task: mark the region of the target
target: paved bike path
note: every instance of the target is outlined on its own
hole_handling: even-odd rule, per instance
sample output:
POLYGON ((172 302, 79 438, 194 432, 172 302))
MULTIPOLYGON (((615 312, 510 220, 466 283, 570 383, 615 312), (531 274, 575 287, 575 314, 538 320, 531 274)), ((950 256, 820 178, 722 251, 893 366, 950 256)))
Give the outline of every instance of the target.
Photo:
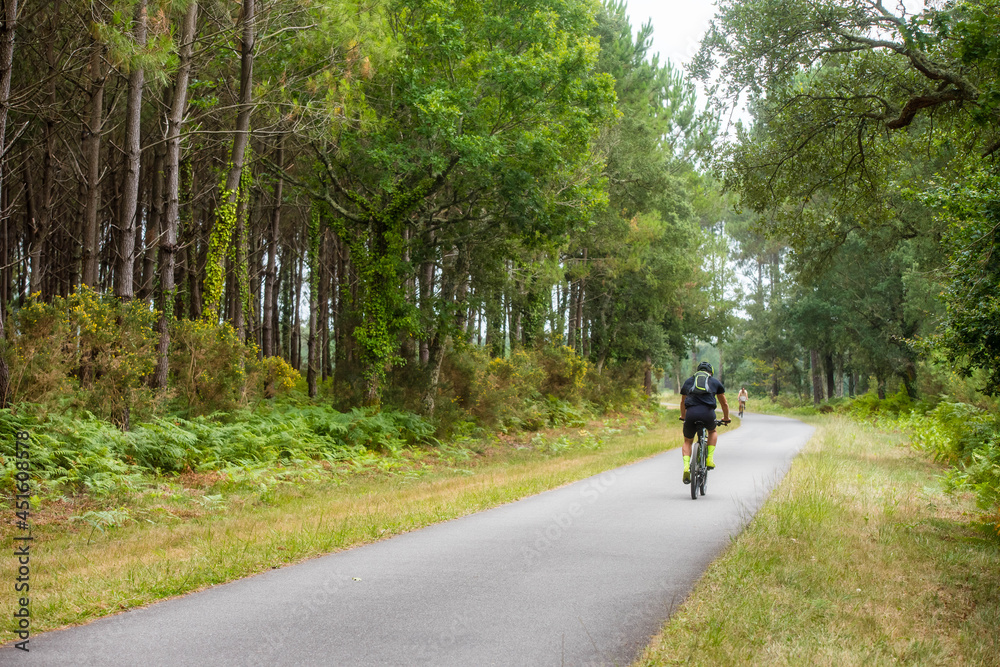
POLYGON ((49 665, 438 665, 628 665, 690 590, 698 576, 747 522, 812 433, 812 427, 790 419, 748 413, 741 428, 721 436, 706 495, 693 502, 681 478, 681 456, 676 450, 514 503, 354 549, 322 557, 76 627, 31 637, 28 655, 7 645, 0 649, 0 664, 49 665))

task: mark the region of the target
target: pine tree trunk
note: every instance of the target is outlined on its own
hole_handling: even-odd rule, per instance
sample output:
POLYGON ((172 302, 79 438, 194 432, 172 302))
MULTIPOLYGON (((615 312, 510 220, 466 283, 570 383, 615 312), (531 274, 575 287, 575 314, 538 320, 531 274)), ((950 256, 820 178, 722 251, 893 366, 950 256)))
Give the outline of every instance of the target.
POLYGON ((309 397, 314 398, 318 392, 317 380, 318 376, 318 347, 317 324, 318 297, 315 280, 311 275, 310 280, 310 291, 307 354, 307 384, 309 397))
POLYGON ((827 353, 824 357, 823 361, 826 374, 827 387, 826 396, 827 400, 831 400, 836 394, 835 376, 834 361, 832 353, 827 353))
MULTIPOLYGON (((429 322, 433 319, 434 311, 433 292, 435 277, 435 264, 433 259, 434 245, 434 235, 431 231, 428 235, 427 244, 427 250, 432 256, 421 264, 419 276, 420 300, 420 309, 423 314, 425 321, 429 322)), ((419 362, 422 367, 426 368, 430 362, 430 338, 434 334, 430 332, 419 341, 419 362)))
MULTIPOLYGON (((18 12, 17 0, 0 0, 0 54, 0 147, 5 146, 6 126, 9 107, 11 76, 13 61, 15 32, 18 12)), ((9 368, 4 356, 0 354, 0 409, 8 406, 10 378, 9 368)), ((8 293, 5 288, 0 294, 0 345, 7 337, 5 324, 8 293)), ((4 252, 6 255, 7 231, 7 203, 6 197, 0 210, 4 231, 4 252)), ((0 191, 6 192, 6 158, 0 155, 0 191)))
MULTIPOLYGON (((125 301, 134 298, 134 270, 136 225, 137 221, 141 154, 141 109, 144 80, 144 69, 134 63, 129 76, 125 123, 126 129, 124 175, 119 225, 121 233, 119 238, 118 265, 116 274, 115 295, 125 301)), ((142 48, 146 42, 146 0, 137 0, 133 22, 133 38, 137 47, 142 48)))
POLYGON ((300 301, 303 279, 304 262, 301 254, 297 261, 293 281, 294 288, 293 301, 291 341, 291 364, 295 370, 301 371, 301 328, 300 301))
POLYGON ((275 154, 275 164, 279 166, 279 171, 274 190, 275 201, 268 229, 267 248, 267 265, 265 273, 264 302, 264 312, 262 318, 262 343, 263 355, 266 357, 275 355, 275 343, 274 312, 278 229, 280 222, 283 193, 284 145, 284 134, 278 137, 278 144, 275 154))
POLYGON ((843 398, 844 392, 844 360, 842 354, 838 354, 836 357, 835 398, 843 398))
POLYGON ((179 63, 166 127, 166 153, 164 161, 164 173, 166 204, 163 221, 163 231, 159 245, 160 275, 159 307, 160 311, 159 326, 158 360, 154 375, 153 386, 164 389, 167 385, 169 366, 170 322, 174 307, 175 281, 175 260, 180 214, 180 176, 181 128, 187 105, 187 96, 198 10, 197 2, 191 1, 182 22, 178 51, 179 63))
POLYGON ((779 383, 779 367, 778 360, 774 359, 772 362, 772 384, 770 396, 772 402, 776 400, 780 390, 779 383))
POLYGON ((644 367, 644 391, 647 396, 651 396, 653 389, 652 360, 650 355, 646 355, 644 367))
POLYGON ((574 281, 569 284, 567 310, 568 331, 567 334, 566 345, 575 349, 576 345, 576 326, 575 307, 577 295, 577 283, 574 281))
MULTIPOLYGON (((587 329, 584 325, 584 308, 586 293, 586 279, 581 277, 579 289, 577 311, 577 328, 580 339, 579 353, 585 357, 589 357, 590 350, 589 333, 587 329)), ((586 267, 588 256, 588 249, 583 247, 583 256, 584 266, 586 267)))
POLYGON ((99 235, 98 215, 100 203, 100 157, 103 126, 103 102, 106 79, 102 63, 105 46, 94 39, 92 43, 90 68, 91 86, 90 112, 87 133, 84 142, 84 150, 87 167, 87 186, 84 209, 83 240, 83 266, 82 283, 92 288, 98 289, 99 235))
MULTIPOLYGON (((250 125, 252 110, 252 96, 254 53, 256 30, 255 0, 243 0, 242 15, 240 94, 227 176, 224 188, 225 202, 220 203, 220 211, 235 211, 237 204, 246 151, 250 137, 250 125)), ((231 235, 229 238, 217 239, 214 245, 215 251, 209 255, 208 262, 224 267, 229 245, 234 240, 231 235)), ((205 308, 217 316, 222 295, 222 285, 211 284, 212 289, 205 289, 205 308)), ((221 230, 213 229, 213 235, 226 233, 224 228, 221 230)), ((216 226, 221 223, 217 219, 216 226)))
POLYGON ((318 323, 319 367, 321 380, 326 380, 329 374, 329 295, 331 279, 330 260, 332 245, 331 233, 328 227, 324 226, 321 237, 319 268, 319 306, 318 323))
POLYGON ((811 349, 810 353, 811 375, 812 379, 813 399, 814 405, 819 405, 823 400, 822 371, 820 364, 820 357, 819 352, 815 349, 811 349))
POLYGON ((139 296, 140 300, 148 300, 152 298, 153 292, 158 241, 161 235, 163 214, 164 179, 163 172, 165 155, 164 151, 158 150, 153 161, 151 178, 152 185, 145 231, 142 278, 139 296))

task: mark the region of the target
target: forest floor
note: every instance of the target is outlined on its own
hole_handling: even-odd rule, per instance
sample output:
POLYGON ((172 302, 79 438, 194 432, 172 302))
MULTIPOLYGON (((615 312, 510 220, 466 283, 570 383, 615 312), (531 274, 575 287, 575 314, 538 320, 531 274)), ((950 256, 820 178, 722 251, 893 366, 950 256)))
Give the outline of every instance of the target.
MULTIPOLYGON (((373 541, 510 502, 657 454, 681 444, 676 411, 665 410, 647 416, 610 418, 589 423, 586 427, 507 435, 437 447, 407 449, 390 458, 366 460, 355 472, 310 470, 306 477, 292 469, 263 476, 258 484, 227 485, 223 474, 191 473, 154 479, 138 492, 112 499, 77 496, 42 497, 33 509, 34 533, 31 555, 31 625, 33 633, 79 623, 373 541)), ((18 598, 10 585, 0 593, 0 614, 10 618, 18 598)), ((16 558, 0 558, 0 581, 16 579, 16 558)), ((14 521, 0 521, 0 539, 8 544, 15 533, 14 521)), ((15 638, 7 625, 0 630, 0 643, 15 638)))
POLYGON ((793 464, 789 474, 745 530, 712 566, 633 667, 681 664, 946 665, 1000 665, 1000 538, 980 521, 971 495, 947 495, 942 488, 943 467, 931 462, 907 445, 901 435, 882 431, 836 416, 804 418, 818 428, 815 435, 793 464))

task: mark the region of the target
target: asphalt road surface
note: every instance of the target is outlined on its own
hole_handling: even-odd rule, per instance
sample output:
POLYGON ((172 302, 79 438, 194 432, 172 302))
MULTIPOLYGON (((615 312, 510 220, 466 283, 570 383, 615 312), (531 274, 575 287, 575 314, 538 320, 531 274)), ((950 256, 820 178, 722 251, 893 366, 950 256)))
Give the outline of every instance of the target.
POLYGON ((690 591, 697 578, 752 516, 811 434, 813 428, 786 418, 748 414, 741 428, 721 436, 706 495, 694 501, 681 481, 681 456, 677 450, 514 503, 365 546, 319 558, 80 626, 31 637, 27 654, 8 645, 0 649, 0 665, 115 665, 148 667, 158 665, 452 665, 467 667, 494 665, 629 665, 690 591))

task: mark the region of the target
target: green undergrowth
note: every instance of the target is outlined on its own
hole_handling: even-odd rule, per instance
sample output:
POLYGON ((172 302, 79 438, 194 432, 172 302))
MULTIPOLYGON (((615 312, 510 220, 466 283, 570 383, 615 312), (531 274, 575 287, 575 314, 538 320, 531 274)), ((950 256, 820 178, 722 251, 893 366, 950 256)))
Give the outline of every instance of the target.
POLYGON ((838 416, 812 418, 818 431, 764 507, 709 570, 635 665, 641 667, 682 664, 717 665, 996 665, 1000 662, 1000 543, 977 521, 971 494, 947 494, 941 483, 941 467, 907 445, 905 437, 838 416))
MULTIPOLYGON (((261 477, 266 469, 307 472, 321 470, 391 469, 413 459, 417 452, 436 452, 447 458, 449 452, 481 448, 491 435, 470 421, 444 442, 438 440, 435 423, 416 414, 386 409, 356 408, 342 413, 327 406, 285 403, 272 407, 216 413, 187 419, 177 416, 158 417, 135 425, 126 432, 84 410, 62 414, 35 410, 28 406, 0 411, 0 491, 13 492, 17 470, 14 454, 14 434, 20 430, 30 432, 32 475, 44 495, 86 492, 99 497, 126 494, 139 490, 148 482, 185 473, 219 473, 232 483, 246 476, 261 477)), ((563 427, 582 428, 600 416, 584 407, 551 397, 540 404, 541 419, 533 431, 563 427)))

